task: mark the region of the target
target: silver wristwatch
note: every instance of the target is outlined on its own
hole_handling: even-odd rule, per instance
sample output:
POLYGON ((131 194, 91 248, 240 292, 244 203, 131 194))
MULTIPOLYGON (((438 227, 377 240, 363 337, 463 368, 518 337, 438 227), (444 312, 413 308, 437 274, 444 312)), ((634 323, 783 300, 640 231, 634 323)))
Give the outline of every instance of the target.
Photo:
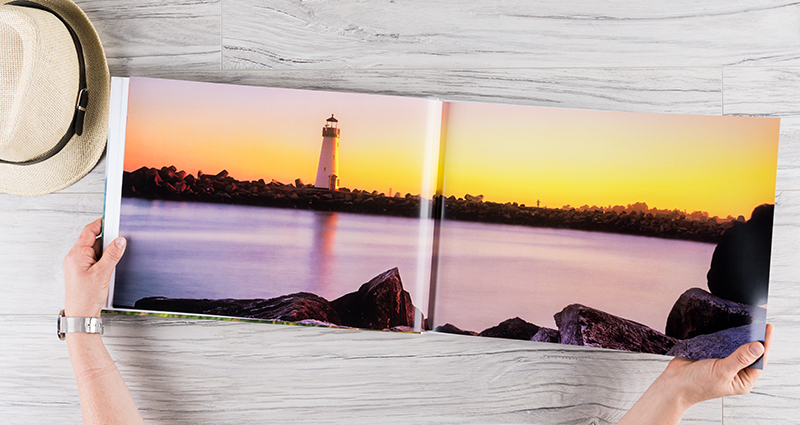
POLYGON ((72 333, 76 332, 81 333, 92 333, 102 335, 104 329, 102 319, 93 317, 89 318, 85 317, 65 317, 64 309, 60 311, 58 318, 57 329, 59 339, 64 340, 66 333, 72 333))

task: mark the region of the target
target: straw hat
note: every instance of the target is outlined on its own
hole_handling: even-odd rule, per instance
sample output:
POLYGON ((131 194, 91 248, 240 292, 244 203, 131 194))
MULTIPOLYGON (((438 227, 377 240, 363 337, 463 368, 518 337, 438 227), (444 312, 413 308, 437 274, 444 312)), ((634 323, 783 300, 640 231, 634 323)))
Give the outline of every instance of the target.
POLYGON ((107 135, 110 82, 107 64, 99 37, 83 12, 70 0, 0 1, 0 192, 22 195, 38 195, 60 190, 76 182, 93 168, 104 151, 107 135))

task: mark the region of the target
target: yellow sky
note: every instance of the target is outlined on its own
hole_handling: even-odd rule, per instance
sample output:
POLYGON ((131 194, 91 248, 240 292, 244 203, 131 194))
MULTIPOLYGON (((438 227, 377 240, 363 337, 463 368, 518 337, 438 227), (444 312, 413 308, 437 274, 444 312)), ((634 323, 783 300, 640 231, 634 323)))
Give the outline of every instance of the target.
POLYGON ((774 202, 779 123, 778 119, 766 118, 606 112, 480 104, 455 103, 450 106, 445 174, 445 195, 483 194, 487 201, 521 203, 555 208, 568 204, 577 207, 585 204, 601 206, 645 202, 651 207, 707 211, 712 216, 743 215, 748 218, 756 205, 774 202))
MULTIPOLYGON (((708 211, 711 215, 748 217, 755 205, 774 202, 779 119, 763 118, 621 113, 481 104, 451 103, 446 148, 445 187, 446 195, 483 194, 487 201, 514 202, 552 207, 591 205, 601 206, 645 202, 651 207, 708 211)), ((428 100, 396 97, 267 88, 139 78, 131 78, 125 170, 173 165, 190 173, 216 173, 223 169, 239 180, 275 179, 288 184, 299 177, 306 183, 314 183, 322 139, 321 129, 332 112, 340 122, 340 182, 343 187, 418 194, 422 187, 428 100)))
POLYGON ((124 170, 132 171, 142 166, 159 167, 173 165, 195 175, 199 169, 212 175, 225 168, 232 177, 241 180, 274 179, 289 184, 299 177, 306 183, 314 183, 322 140, 321 132, 327 118, 335 114, 341 131, 339 168, 341 185, 353 189, 361 189, 419 194, 422 188, 427 106, 427 100, 396 97, 280 89, 139 78, 131 78, 124 170))

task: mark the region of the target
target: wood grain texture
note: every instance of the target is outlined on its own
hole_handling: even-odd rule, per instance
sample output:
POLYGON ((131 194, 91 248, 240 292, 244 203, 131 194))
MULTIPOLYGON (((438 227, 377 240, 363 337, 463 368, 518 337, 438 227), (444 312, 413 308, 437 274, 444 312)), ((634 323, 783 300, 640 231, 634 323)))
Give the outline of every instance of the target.
POLYGON ((779 316, 799 314, 800 287, 797 283, 798 266, 800 265, 800 191, 782 191, 776 198, 776 209, 773 233, 772 255, 771 260, 768 314, 779 316))
POLYGON ((137 0, 121 2, 113 0, 77 0, 76 2, 91 20, 103 44, 110 70, 116 72, 142 68, 169 69, 219 69, 221 62, 220 36, 221 32, 221 0, 137 0))
MULTIPOLYGON (((799 4, 785 1, 681 2, 666 3, 550 2, 309 1, 208 0, 77 0, 101 34, 113 75, 140 75, 205 81, 588 109, 705 114, 782 116, 776 224, 768 319, 778 326, 771 361, 752 395, 702 403, 689 411, 682 423, 717 424, 794 424, 799 401, 800 295, 797 286, 800 221, 800 61, 799 4)), ((592 424, 614 423, 665 366, 666 359, 654 356, 521 342, 440 335, 418 335, 110 315, 106 341, 148 423, 257 423, 592 424)), ((54 314, 64 305, 62 260, 81 228, 102 213, 104 166, 102 161, 85 179, 58 193, 31 199, 0 194, 0 342, 0 423, 51 423, 56 416, 65 423, 81 423, 78 398, 64 344, 54 337, 54 314)))
POLYGON ((721 75, 718 69, 704 68, 681 68, 669 69, 647 68, 625 69, 611 68, 557 69, 535 68, 515 69, 448 70, 412 69, 372 70, 252 70, 201 71, 141 70, 132 75, 199 81, 219 82, 246 85, 377 94, 537 106, 641 112, 704 114, 719 115, 722 111, 721 75))
POLYGON ((64 299, 63 276, 63 258, 72 246, 80 231, 86 224, 102 216, 103 194, 62 194, 58 193, 36 197, 25 197, 0 194, 0 295, 0 314, 50 314, 63 308, 64 299))
MULTIPOLYGON (((413 423, 418 424, 552 424, 614 424, 665 365, 667 360, 657 356, 515 341, 436 334, 394 334, 381 332, 111 315, 103 316, 109 322, 104 340, 126 381, 147 423, 192 424, 290 423, 335 424, 413 423)), ((53 316, 6 316, 0 327, 0 338, 17 340, 22 332, 28 337, 15 346, 5 345, 0 351, 0 380, 5 397, 0 399, 0 408, 12 422, 36 423, 36 417, 65 418, 64 423, 79 423, 79 406, 64 344, 53 335, 53 316), (35 417, 29 410, 36 407, 35 417)), ((685 423, 719 424, 720 400, 700 404, 688 414, 685 423)))
POLYGON ((424 0, 321 2, 238 0, 223 0, 223 65, 225 69, 295 68, 300 69, 439 68, 570 67, 672 67, 739 65, 800 65, 800 40, 796 18, 800 11, 800 4, 788 1, 767 1, 756 4, 745 0, 707 3, 684 0, 662 4, 635 2, 529 2, 521 0, 497 2, 430 2, 424 0))

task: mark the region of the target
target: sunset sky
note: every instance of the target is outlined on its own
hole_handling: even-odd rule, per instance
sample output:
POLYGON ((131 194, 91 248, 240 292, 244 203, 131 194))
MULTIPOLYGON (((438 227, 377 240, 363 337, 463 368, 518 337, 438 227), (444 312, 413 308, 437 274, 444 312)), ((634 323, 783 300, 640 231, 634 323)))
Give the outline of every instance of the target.
POLYGON ((747 219, 756 205, 774 202, 779 125, 779 119, 769 118, 607 112, 481 104, 452 103, 450 107, 445 172, 445 194, 458 196, 483 194, 487 201, 520 203, 558 208, 568 204, 576 208, 585 204, 601 206, 646 202, 651 208, 707 211, 711 216, 744 215, 747 219))
POLYGON ((124 169, 130 172, 143 166, 158 167, 173 165, 195 176, 198 170, 213 175, 226 168, 230 176, 240 180, 275 179, 284 183, 293 183, 296 178, 314 184, 322 141, 322 128, 332 113, 340 122, 340 183, 343 187, 388 193, 389 191, 420 194, 422 185, 428 100, 383 96, 306 91, 141 78, 131 78, 124 169))
MULTIPOLYGON (((744 215, 748 219, 755 205, 774 202, 779 119, 761 118, 606 112, 484 104, 451 103, 446 146, 445 195, 483 194, 486 201, 513 202, 557 208, 567 204, 605 206, 641 202, 662 209, 701 210, 720 217, 744 215)), ((314 183, 322 139, 320 130, 332 113, 340 121, 340 185, 349 188, 419 194, 422 190, 428 100, 383 96, 307 91, 137 78, 131 78, 124 170, 173 165, 194 175, 200 170, 213 175, 223 169, 238 180, 274 179, 289 184, 299 177, 306 183, 314 183)))

